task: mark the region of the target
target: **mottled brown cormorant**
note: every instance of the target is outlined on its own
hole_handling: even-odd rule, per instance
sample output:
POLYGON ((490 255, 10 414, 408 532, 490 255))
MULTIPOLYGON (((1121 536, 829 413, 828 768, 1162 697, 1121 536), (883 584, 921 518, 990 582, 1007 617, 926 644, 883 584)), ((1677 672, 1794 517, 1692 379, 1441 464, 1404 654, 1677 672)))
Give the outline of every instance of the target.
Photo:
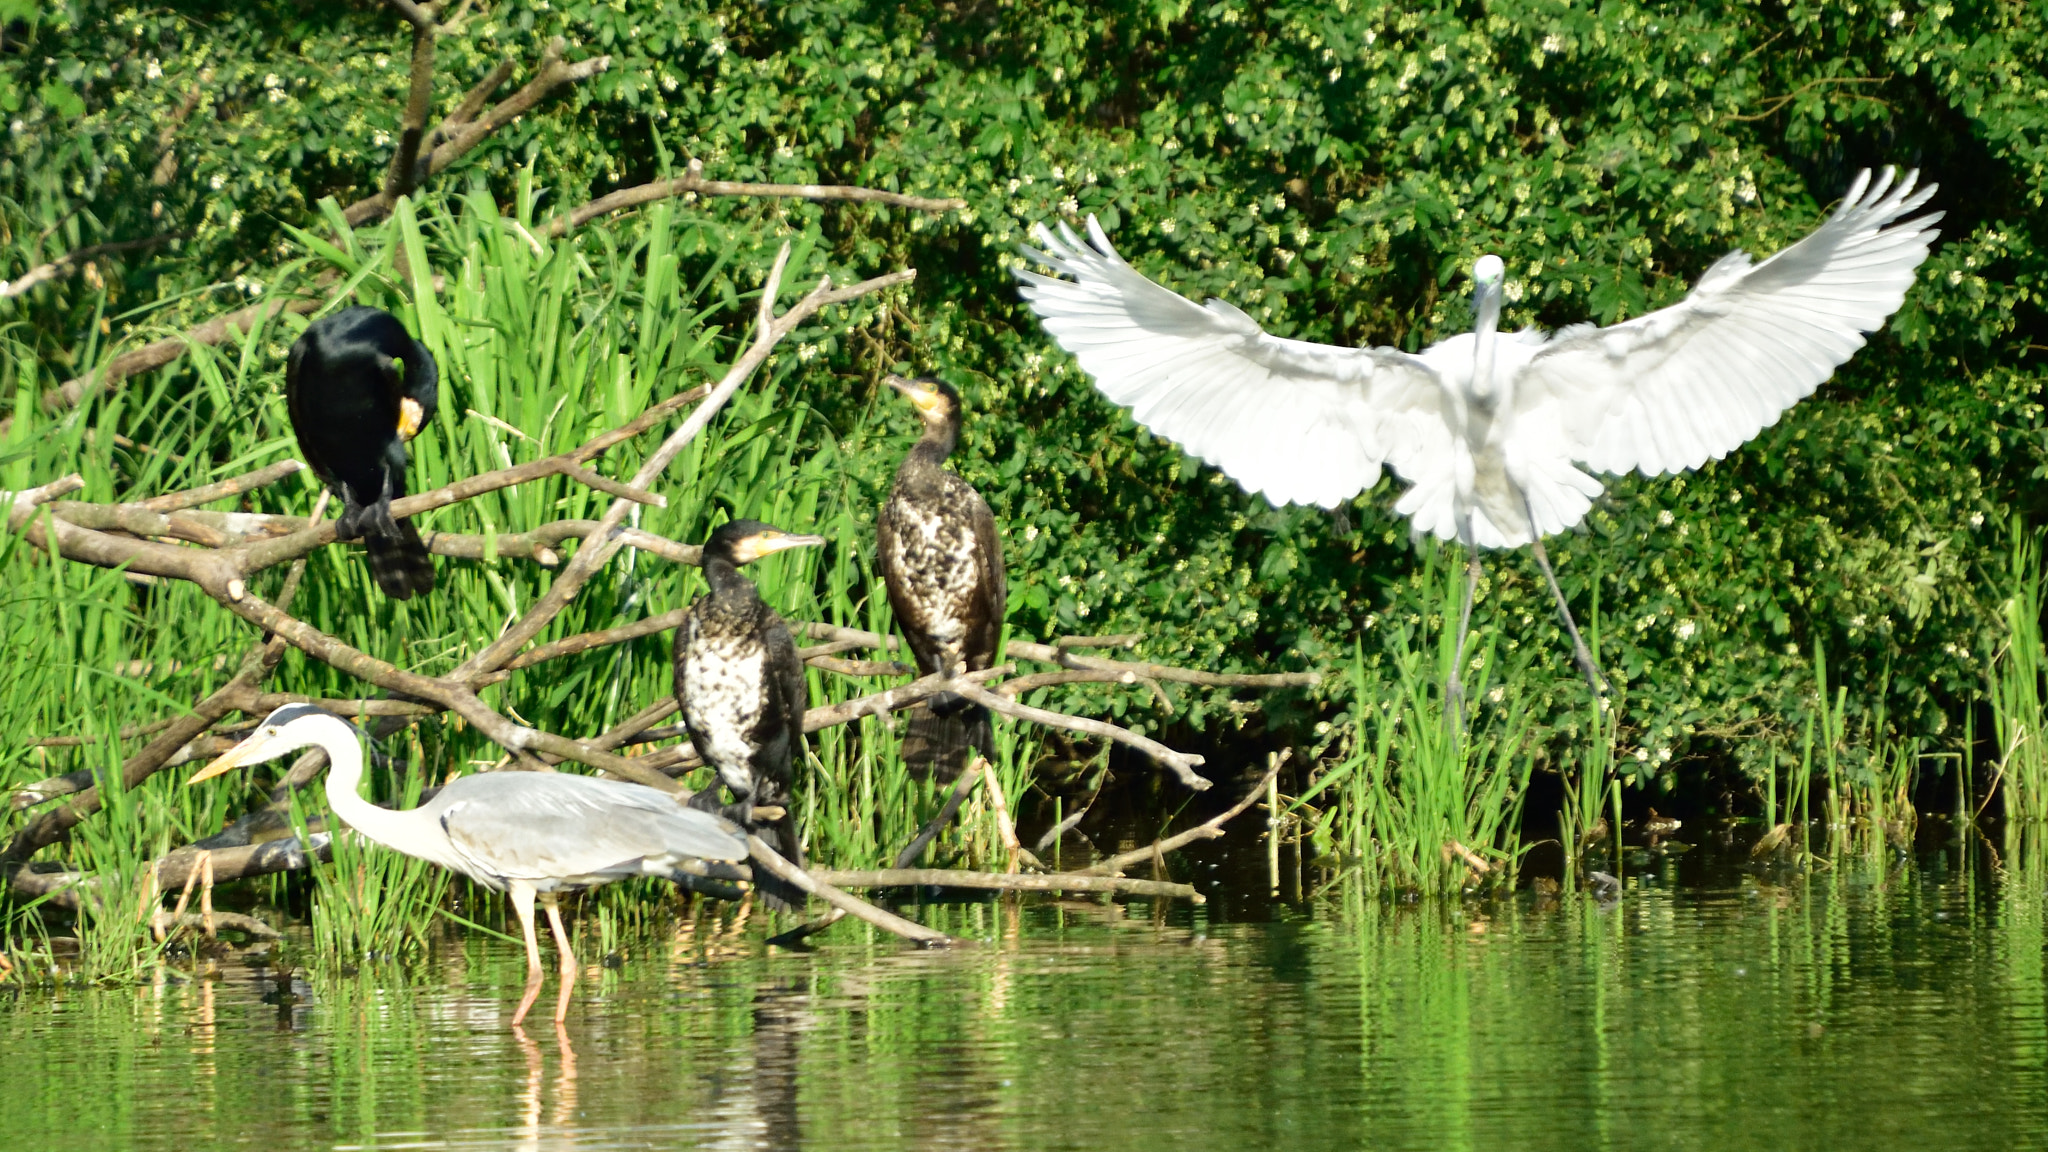
MULTIPOLYGON (((702 552, 702 571, 711 590, 693 604, 675 635, 673 687, 694 747, 736 799, 733 805, 722 804, 717 782, 691 798, 691 806, 725 815, 754 834, 800 868, 804 864, 792 803, 795 762, 803 755, 803 720, 808 701, 804 670, 787 627, 737 569, 763 556, 789 548, 822 544, 823 537, 790 534, 757 520, 735 520, 714 531, 702 552)), ((797 888, 757 868, 755 886, 769 908, 800 909, 805 895, 797 888)))
MULTIPOLYGON (((970 484, 942 466, 957 442, 963 418, 959 393, 943 381, 890 378, 888 383, 915 404, 926 430, 899 468, 893 489, 877 521, 878 562, 894 613, 923 674, 974 672, 994 664, 1007 605, 1000 537, 988 505, 970 484)), ((988 710, 947 692, 911 709, 902 754, 908 767, 947 780, 957 778, 973 748, 991 755, 993 742, 988 710)))
POLYGON ((386 595, 399 600, 432 590, 435 577, 429 555, 412 523, 392 519, 389 502, 406 494, 407 442, 434 417, 437 404, 437 366, 431 352, 386 311, 358 305, 312 323, 293 346, 288 359, 286 397, 294 431, 306 461, 344 505, 335 528, 338 540, 363 539, 373 577, 386 595))

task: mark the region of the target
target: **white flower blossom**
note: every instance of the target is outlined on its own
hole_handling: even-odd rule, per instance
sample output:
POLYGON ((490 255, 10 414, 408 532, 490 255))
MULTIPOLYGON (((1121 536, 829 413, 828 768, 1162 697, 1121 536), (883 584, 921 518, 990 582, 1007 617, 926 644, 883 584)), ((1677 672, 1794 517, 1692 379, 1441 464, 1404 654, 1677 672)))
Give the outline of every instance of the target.
POLYGON ((1690 639, 1696 633, 1696 625, 1694 621, 1688 618, 1680 621, 1675 630, 1677 637, 1682 641, 1690 639))
POLYGON ((1564 46, 1562 40, 1557 34, 1553 33, 1546 36, 1541 45, 1541 50, 1547 54, 1557 54, 1562 52, 1564 46))
POLYGON ((1670 526, 1674 521, 1674 516, 1672 512, 1668 510, 1660 510, 1657 519, 1659 526, 1670 526))

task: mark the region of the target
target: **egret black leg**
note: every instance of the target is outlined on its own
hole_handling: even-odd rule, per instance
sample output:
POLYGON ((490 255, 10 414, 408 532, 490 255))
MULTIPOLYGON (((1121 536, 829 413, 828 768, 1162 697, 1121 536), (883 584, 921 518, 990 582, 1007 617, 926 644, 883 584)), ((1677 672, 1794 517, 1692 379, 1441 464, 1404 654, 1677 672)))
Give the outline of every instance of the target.
POLYGON ((1461 524, 1461 543, 1469 556, 1453 662, 1446 686, 1446 708, 1451 714, 1454 734, 1462 730, 1464 715, 1464 691, 1462 680, 1464 653, 1469 635, 1469 628, 1476 592, 1476 586, 1481 574, 1481 562, 1478 550, 1474 543, 1469 516, 1461 524))
POLYGON ((1546 578, 1562 620, 1574 646, 1574 659, 1596 695, 1605 695, 1609 690, 1607 681, 1595 662, 1575 623, 1547 557, 1541 538, 1537 537, 1532 541, 1531 550, 1536 562, 1546 578))

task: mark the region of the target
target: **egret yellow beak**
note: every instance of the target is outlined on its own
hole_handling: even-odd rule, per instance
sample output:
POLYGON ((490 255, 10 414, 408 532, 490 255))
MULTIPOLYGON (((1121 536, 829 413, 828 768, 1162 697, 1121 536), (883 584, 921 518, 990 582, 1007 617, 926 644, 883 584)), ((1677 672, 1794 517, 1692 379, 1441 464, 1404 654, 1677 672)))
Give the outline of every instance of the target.
POLYGON ((205 767, 188 779, 188 786, 226 773, 254 761, 254 755, 264 743, 264 733, 259 732, 246 739, 212 761, 205 767))
POLYGON ((419 402, 407 396, 399 401, 399 420, 397 430, 402 440, 408 441, 417 435, 423 423, 425 411, 419 402))
POLYGON ((886 383, 911 401, 923 415, 936 415, 943 411, 945 401, 943 395, 934 389, 926 388, 918 382, 897 376, 892 375, 886 378, 886 383))

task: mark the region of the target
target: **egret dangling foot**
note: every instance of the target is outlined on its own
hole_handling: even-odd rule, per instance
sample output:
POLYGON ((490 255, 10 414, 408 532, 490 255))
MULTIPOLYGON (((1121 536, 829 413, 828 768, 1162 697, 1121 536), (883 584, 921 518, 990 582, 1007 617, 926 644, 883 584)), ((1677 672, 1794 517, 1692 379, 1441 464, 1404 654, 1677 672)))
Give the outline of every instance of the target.
POLYGON ((1469 628, 1476 595, 1476 588, 1482 574, 1481 561, 1477 548, 1470 543, 1468 532, 1465 544, 1468 561, 1456 642, 1454 646, 1454 655, 1445 693, 1446 711, 1451 716, 1454 735, 1462 732, 1464 717, 1464 691, 1462 680, 1464 669, 1464 654, 1469 634, 1469 628))

